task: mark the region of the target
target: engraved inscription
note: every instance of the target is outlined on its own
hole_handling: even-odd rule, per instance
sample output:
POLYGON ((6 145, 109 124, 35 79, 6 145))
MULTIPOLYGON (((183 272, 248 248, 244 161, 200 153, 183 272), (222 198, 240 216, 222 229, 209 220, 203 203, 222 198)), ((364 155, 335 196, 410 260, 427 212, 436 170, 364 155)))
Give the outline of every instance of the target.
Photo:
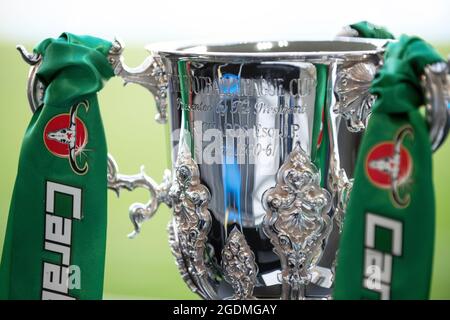
POLYGON ((277 96, 283 95, 286 93, 293 97, 304 97, 310 95, 316 84, 316 80, 312 78, 308 78, 292 79, 285 83, 284 79, 278 78, 255 78, 251 79, 247 78, 220 78, 214 79, 204 76, 192 76, 169 74, 169 80, 171 87, 179 94, 182 83, 184 87, 189 87, 194 94, 230 96, 248 97, 277 96))
POLYGON ((250 114, 300 114, 305 112, 306 108, 310 107, 306 100, 315 92, 316 80, 310 77, 286 80, 279 78, 256 78, 226 77, 211 78, 205 76, 183 75, 176 75, 172 74, 168 76, 172 93, 179 94, 182 88, 187 88, 194 97, 201 96, 201 99, 190 99, 189 102, 183 101, 180 97, 176 98, 175 107, 179 110, 198 112, 208 112, 213 111, 219 114, 239 114, 243 115, 250 114), (264 97, 272 98, 265 102, 264 97))
POLYGON ((177 110, 203 112, 214 111, 219 114, 264 114, 300 114, 305 112, 308 104, 300 98, 295 104, 289 104, 288 102, 280 103, 276 105, 271 105, 264 101, 260 101, 252 102, 244 97, 245 98, 235 98, 221 99, 215 103, 212 102, 208 103, 207 99, 203 100, 198 103, 185 104, 180 98, 177 98, 175 106, 177 110))

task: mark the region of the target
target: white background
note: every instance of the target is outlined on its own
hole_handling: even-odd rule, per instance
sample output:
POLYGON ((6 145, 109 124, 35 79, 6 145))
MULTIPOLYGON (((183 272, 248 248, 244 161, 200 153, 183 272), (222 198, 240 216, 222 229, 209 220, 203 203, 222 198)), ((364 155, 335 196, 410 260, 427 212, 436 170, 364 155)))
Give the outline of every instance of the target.
POLYGON ((221 1, 193 0, 148 0, 144 1, 132 0, 111 1, 93 0, 61 1, 41 0, 0 0, 0 38, 15 41, 38 41, 48 37, 55 37, 64 31, 80 34, 89 34, 110 39, 117 35, 126 42, 143 45, 148 42, 172 40, 212 39, 216 40, 235 39, 290 39, 331 38, 344 25, 366 19, 376 24, 387 26, 396 36, 401 33, 414 34, 434 42, 450 42, 450 0, 405 1, 401 0, 376 0, 372 1, 344 0, 327 1, 321 0, 275 0, 265 1, 225 0, 221 1))

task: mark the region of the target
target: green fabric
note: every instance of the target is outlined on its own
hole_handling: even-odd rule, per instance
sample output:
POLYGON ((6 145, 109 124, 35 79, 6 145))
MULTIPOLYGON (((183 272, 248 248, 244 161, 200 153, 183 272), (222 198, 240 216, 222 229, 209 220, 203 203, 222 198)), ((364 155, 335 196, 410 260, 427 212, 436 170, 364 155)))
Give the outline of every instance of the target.
POLYGON ((189 70, 188 72, 189 64, 185 61, 178 61, 178 65, 180 77, 181 104, 182 112, 182 124, 181 128, 182 136, 179 138, 184 140, 179 143, 186 143, 190 148, 192 156, 195 154, 195 147, 193 139, 191 139, 192 128, 190 126, 190 107, 192 103, 190 101, 190 97, 189 93, 191 84, 190 85, 189 70))
MULTIPOLYGON (((311 158, 313 162, 320 170, 320 172, 325 173, 327 165, 327 151, 329 147, 328 131, 326 118, 326 113, 324 112, 327 96, 327 90, 328 70, 326 65, 317 64, 315 65, 317 72, 317 81, 315 103, 314 119, 311 150, 311 158)), ((322 174, 321 179, 321 187, 326 187, 326 174, 322 174)))
POLYGON ((432 174, 431 148, 426 122, 419 109, 423 102, 423 96, 420 81, 425 65, 443 60, 433 48, 417 37, 402 36, 399 40, 388 45, 383 66, 373 82, 370 92, 378 96, 360 148, 355 171, 355 179, 345 217, 337 265, 334 295, 334 299, 428 299, 429 293, 434 241, 434 218, 435 210, 432 174), (393 184, 394 176, 398 177, 398 184, 393 184), (383 168, 391 168, 389 173, 383 172, 383 168), (398 174, 394 174, 395 168, 399 168, 398 174), (377 269, 373 265, 382 267, 377 269))
POLYGON ((114 73, 106 58, 112 43, 96 38, 65 33, 59 39, 48 39, 39 44, 35 50, 43 59, 37 75, 47 88, 45 94, 44 105, 35 112, 26 131, 21 150, 16 181, 10 208, 0 270, 0 299, 102 299, 106 239, 107 161, 107 147, 96 94, 114 73), (65 134, 56 131, 64 128, 73 130, 65 134), (59 276, 68 274, 68 281, 60 280, 59 276), (70 150, 76 153, 70 162, 70 150), (81 203, 81 211, 74 207, 81 203), (71 118, 76 125, 71 126, 71 118), (62 186, 71 187, 69 191, 62 186), (54 202, 52 207, 50 197, 54 202))
POLYGON ((374 25, 369 22, 365 21, 363 21, 350 25, 351 28, 357 31, 360 37, 368 38, 387 39, 394 39, 394 36, 387 30, 385 28, 374 25))

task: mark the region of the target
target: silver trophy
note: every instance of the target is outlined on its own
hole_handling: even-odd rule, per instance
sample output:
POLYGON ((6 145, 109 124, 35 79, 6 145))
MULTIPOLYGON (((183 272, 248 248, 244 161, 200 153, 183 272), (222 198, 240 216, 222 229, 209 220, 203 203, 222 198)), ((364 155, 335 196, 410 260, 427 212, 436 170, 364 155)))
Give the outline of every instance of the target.
MULTIPOLYGON (((181 275, 191 290, 205 299, 330 299, 333 288, 334 270, 341 228, 348 198, 352 188, 352 179, 359 144, 367 124, 375 97, 369 93, 371 82, 382 64, 385 46, 389 40, 361 39, 345 35, 332 41, 271 41, 223 44, 168 44, 150 46, 150 55, 139 68, 130 69, 125 65, 122 58, 123 44, 116 39, 108 57, 116 74, 129 83, 137 83, 148 89, 155 98, 157 109, 156 121, 171 128, 172 167, 164 173, 163 182, 159 184, 143 172, 135 175, 122 175, 111 155, 108 164, 108 187, 113 190, 144 188, 151 192, 149 203, 131 205, 129 214, 134 227, 132 238, 140 232, 141 224, 153 216, 162 202, 173 209, 173 216, 168 227, 170 245, 181 275)), ((432 146, 435 151, 445 138, 449 127, 447 64, 439 63, 427 67, 422 81, 428 102, 427 110, 432 146)), ((34 65, 29 76, 28 96, 33 109, 40 105, 44 89, 34 75, 40 59, 20 49, 26 61, 34 65)))

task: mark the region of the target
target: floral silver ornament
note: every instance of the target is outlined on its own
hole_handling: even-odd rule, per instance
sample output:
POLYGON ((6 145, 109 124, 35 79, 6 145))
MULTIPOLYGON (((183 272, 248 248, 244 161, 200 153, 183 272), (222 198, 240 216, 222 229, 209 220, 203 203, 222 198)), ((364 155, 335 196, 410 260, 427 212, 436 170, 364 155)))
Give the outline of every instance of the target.
POLYGON ((188 147, 182 144, 175 168, 175 178, 168 194, 172 200, 172 205, 174 216, 171 229, 177 229, 170 242, 175 252, 181 252, 184 261, 182 265, 179 265, 180 270, 186 270, 187 272, 184 277, 190 276, 190 287, 197 287, 196 292, 205 298, 214 299, 216 298, 210 285, 204 256, 207 239, 208 234, 210 230, 212 221, 211 215, 208 209, 208 204, 211 197, 208 188, 201 183, 198 166, 192 158, 188 147))
POLYGON ((231 284, 235 294, 229 299, 242 300, 255 299, 252 295, 257 279, 258 268, 255 261, 255 256, 245 239, 245 237, 237 227, 234 227, 228 237, 225 245, 222 251, 222 266, 224 270, 224 274, 225 280, 231 284))
POLYGON ((323 243, 331 232, 332 223, 328 213, 331 207, 331 196, 327 190, 320 187, 320 173, 303 150, 298 145, 290 154, 286 161, 280 168, 277 175, 277 182, 276 186, 266 191, 262 198, 266 208, 266 214, 264 220, 264 231, 274 246, 275 253, 279 256, 281 264, 282 299, 305 299, 305 288, 311 281, 312 273, 322 254, 323 243))
POLYGON ((333 109, 334 112, 341 115, 347 122, 347 127, 350 132, 359 132, 365 129, 369 115, 370 115, 372 106, 376 97, 369 92, 370 87, 377 71, 377 66, 373 63, 368 61, 341 67, 337 73, 336 85, 335 89, 336 103, 333 109))

